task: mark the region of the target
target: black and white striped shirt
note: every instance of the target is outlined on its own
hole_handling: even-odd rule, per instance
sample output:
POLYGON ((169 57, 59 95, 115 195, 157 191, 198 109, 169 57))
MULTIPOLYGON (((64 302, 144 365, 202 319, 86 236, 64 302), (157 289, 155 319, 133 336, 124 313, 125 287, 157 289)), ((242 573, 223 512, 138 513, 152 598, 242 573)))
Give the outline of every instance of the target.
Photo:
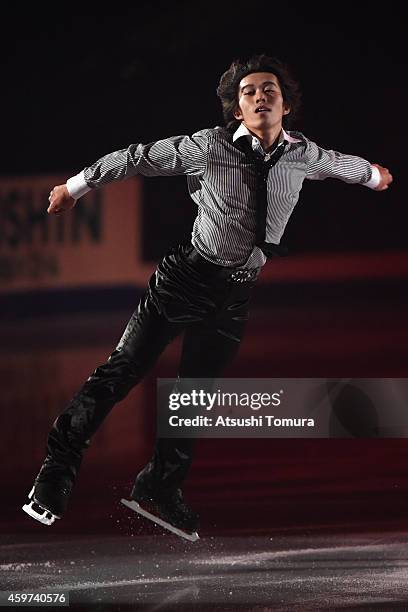
MULTIPOLYGON (((198 209, 192 232, 192 243, 203 257, 219 265, 243 268, 254 268, 262 266, 266 260, 265 256, 255 244, 256 216, 256 179, 255 170, 242 151, 235 146, 235 141, 242 136, 251 139, 253 149, 268 158, 257 138, 242 124, 233 135, 224 128, 203 129, 190 136, 177 136, 146 144, 132 144, 127 148, 106 155, 77 175, 67 180, 68 191, 73 198, 77 199, 91 189, 138 174, 149 177, 154 176, 186 175, 190 195, 198 209)), ((276 165, 269 170, 267 188, 268 200, 266 242, 279 244, 289 218, 297 202, 304 179, 322 180, 328 178, 337 178, 348 183, 355 183, 375 188, 381 180, 378 169, 362 158, 324 149, 298 132, 286 132, 282 130, 278 147, 286 140, 284 153, 276 165)))

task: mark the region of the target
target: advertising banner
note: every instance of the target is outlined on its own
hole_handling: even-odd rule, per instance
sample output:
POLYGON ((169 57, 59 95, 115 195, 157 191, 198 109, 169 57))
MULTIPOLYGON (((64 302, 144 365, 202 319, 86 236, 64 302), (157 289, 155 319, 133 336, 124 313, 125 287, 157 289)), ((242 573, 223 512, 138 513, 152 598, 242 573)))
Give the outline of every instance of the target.
POLYGON ((137 284, 144 284, 151 273, 152 266, 141 264, 141 178, 130 179, 107 186, 102 190, 93 190, 79 200, 74 208, 59 215, 48 215, 47 210, 49 193, 52 187, 65 181, 66 177, 58 176, 2 178, 0 184, 0 292, 10 292, 43 289, 65 289, 86 286, 107 286, 137 284))

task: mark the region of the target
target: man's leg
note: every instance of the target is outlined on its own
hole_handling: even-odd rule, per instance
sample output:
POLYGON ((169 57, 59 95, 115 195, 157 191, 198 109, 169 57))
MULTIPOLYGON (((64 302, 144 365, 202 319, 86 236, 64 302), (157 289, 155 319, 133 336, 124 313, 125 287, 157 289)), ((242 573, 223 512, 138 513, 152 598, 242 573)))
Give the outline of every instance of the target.
POLYGON ((29 500, 35 500, 39 506, 47 509, 56 516, 61 516, 65 509, 82 460, 83 452, 89 445, 90 439, 114 405, 125 397, 132 387, 138 383, 152 366, 168 343, 184 329, 184 322, 170 322, 153 301, 151 291, 147 291, 138 308, 132 316, 119 343, 106 362, 95 370, 54 423, 48 437, 46 458, 36 478, 29 500))
MULTIPOLYGON (((221 376, 238 352, 248 318, 250 294, 254 283, 244 283, 240 285, 231 283, 224 289, 225 295, 216 314, 201 322, 194 323, 186 328, 183 343, 178 386, 183 385, 183 379, 214 379, 221 376)), ((195 439, 183 438, 159 438, 156 443, 153 457, 137 478, 133 492, 137 497, 138 486, 149 487, 153 492, 169 495, 177 490, 186 477, 192 461, 195 439)))

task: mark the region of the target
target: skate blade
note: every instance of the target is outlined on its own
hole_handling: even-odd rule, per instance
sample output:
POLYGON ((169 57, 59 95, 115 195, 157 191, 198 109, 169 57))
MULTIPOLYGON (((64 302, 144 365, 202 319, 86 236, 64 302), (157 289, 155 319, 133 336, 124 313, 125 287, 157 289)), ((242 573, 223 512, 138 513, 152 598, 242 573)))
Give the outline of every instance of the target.
POLYGON ((55 520, 61 518, 54 515, 46 509, 41 507, 34 499, 34 488, 30 491, 29 498, 30 502, 22 506, 23 511, 27 513, 31 517, 43 524, 50 526, 55 522, 55 520), (41 513, 36 510, 34 506, 38 507, 42 511, 41 513))
POLYGON ((141 515, 178 536, 193 542, 197 541, 199 538, 198 532, 194 532, 190 534, 182 530, 175 527, 169 523, 149 512, 142 508, 136 501, 132 501, 124 499, 121 499, 121 503, 141 515))

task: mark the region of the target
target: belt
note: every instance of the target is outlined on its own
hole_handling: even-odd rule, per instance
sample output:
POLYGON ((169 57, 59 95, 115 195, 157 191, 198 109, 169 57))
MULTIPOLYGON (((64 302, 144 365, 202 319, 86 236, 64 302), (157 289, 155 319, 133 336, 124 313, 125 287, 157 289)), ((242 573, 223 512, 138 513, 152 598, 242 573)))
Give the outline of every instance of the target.
POLYGON ((189 262, 191 262, 198 271, 203 272, 214 278, 240 283, 255 281, 261 268, 254 268, 248 269, 227 267, 218 265, 204 258, 193 245, 189 245, 186 250, 186 256, 189 262))

